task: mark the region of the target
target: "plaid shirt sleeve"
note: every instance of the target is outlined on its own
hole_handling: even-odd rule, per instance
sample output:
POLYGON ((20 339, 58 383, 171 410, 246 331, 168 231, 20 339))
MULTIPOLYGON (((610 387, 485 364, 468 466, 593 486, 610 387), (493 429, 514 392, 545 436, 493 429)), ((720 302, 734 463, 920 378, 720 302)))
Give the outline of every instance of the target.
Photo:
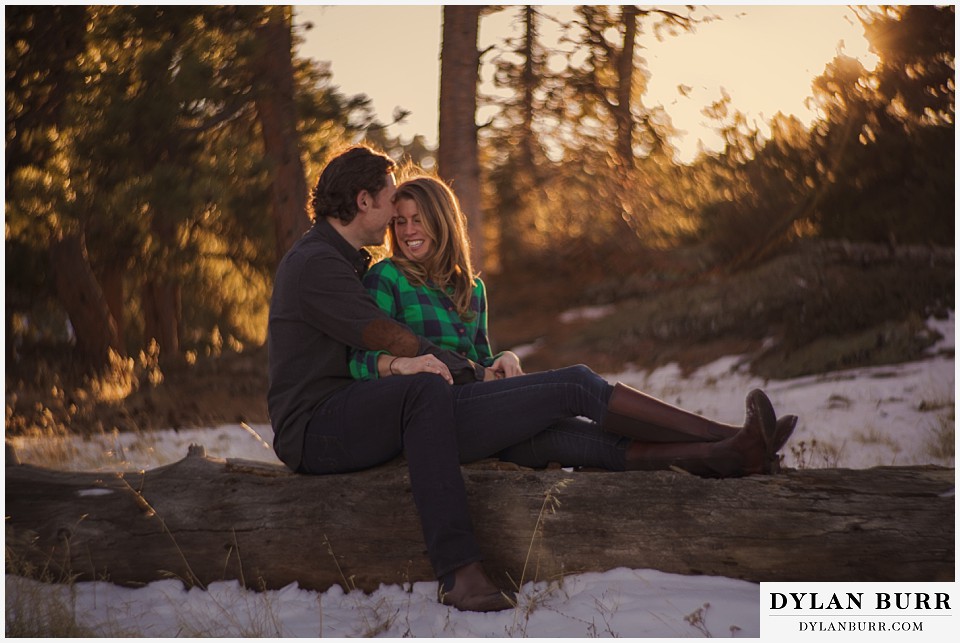
POLYGON ((488 314, 487 301, 484 282, 478 277, 476 282, 472 304, 472 308, 477 315, 476 320, 477 324, 476 337, 474 344, 478 363, 487 367, 491 366, 498 356, 493 355, 489 341, 488 334, 488 314))

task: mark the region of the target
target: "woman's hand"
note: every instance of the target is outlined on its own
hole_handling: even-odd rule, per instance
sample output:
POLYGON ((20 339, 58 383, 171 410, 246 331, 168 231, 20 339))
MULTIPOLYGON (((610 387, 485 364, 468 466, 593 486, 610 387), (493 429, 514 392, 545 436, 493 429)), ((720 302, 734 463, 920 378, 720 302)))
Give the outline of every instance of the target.
POLYGON ((504 351, 493 363, 490 369, 499 374, 501 378, 508 378, 523 375, 519 357, 514 353, 510 351, 504 351))
POLYGON ((412 358, 402 357, 396 357, 390 364, 389 371, 391 375, 409 375, 419 373, 430 373, 438 375, 444 378, 448 384, 453 384, 453 378, 447 366, 436 357, 432 355, 424 355, 412 358))

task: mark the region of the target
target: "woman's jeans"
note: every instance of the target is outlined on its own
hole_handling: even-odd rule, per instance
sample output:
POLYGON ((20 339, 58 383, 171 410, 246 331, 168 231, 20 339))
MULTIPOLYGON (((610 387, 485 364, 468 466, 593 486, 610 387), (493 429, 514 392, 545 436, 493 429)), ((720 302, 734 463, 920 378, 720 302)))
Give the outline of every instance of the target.
POLYGON ((554 461, 564 465, 623 469, 626 440, 600 430, 593 421, 602 423, 613 387, 584 365, 487 382, 452 387, 436 374, 421 374, 350 383, 317 408, 307 427, 301 472, 318 474, 350 472, 372 467, 390 460, 405 452, 412 488, 432 566, 438 577, 481 558, 468 512, 460 464, 492 456, 529 466, 541 466, 554 461))
POLYGON ((624 469, 624 452, 629 441, 601 430, 597 425, 605 419, 607 406, 613 387, 586 366, 578 365, 550 371, 489 382, 464 385, 453 388, 460 462, 470 462, 492 456, 526 466, 543 467, 552 462, 567 466, 583 466, 620 470, 624 469))

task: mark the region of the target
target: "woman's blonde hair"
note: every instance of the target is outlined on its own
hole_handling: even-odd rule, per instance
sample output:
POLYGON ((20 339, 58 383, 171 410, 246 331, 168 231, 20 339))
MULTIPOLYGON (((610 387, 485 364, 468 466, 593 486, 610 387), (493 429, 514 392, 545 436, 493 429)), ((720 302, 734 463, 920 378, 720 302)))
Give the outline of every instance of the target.
POLYGON ((398 249, 399 245, 394 226, 389 227, 389 240, 394 262, 409 281, 416 286, 426 286, 429 282, 432 286, 445 292, 452 287, 451 298, 461 318, 466 321, 472 319, 471 301, 475 277, 470 259, 470 247, 465 216, 454 193, 446 184, 434 177, 422 176, 404 181, 397 189, 394 198, 395 204, 405 199, 413 202, 417 208, 423 229, 432 242, 432 252, 421 262, 407 260, 398 249))

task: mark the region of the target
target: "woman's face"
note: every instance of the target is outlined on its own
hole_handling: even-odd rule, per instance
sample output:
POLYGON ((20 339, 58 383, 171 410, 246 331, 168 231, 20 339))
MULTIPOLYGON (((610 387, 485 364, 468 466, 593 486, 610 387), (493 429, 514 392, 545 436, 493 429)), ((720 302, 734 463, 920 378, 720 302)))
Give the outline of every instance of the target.
POLYGON ((396 204, 396 216, 393 223, 398 248, 404 258, 413 261, 422 262, 427 258, 432 250, 432 241, 422 224, 421 216, 415 202, 410 199, 399 199, 396 204))

